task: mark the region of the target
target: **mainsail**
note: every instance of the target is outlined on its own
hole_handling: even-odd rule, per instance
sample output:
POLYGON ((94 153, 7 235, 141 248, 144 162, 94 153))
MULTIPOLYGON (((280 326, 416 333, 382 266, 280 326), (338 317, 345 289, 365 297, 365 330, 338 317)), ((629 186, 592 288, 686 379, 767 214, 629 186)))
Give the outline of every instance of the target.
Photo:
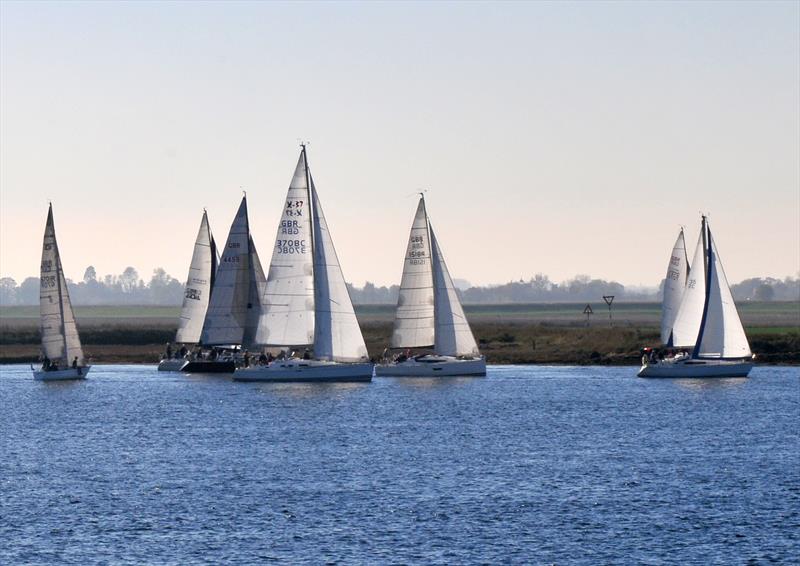
POLYGON ((672 345, 672 328, 676 318, 686 286, 689 268, 683 229, 681 229, 672 251, 665 279, 662 305, 661 328, 661 340, 663 344, 672 345))
POLYGON ((202 345, 250 345, 254 335, 260 309, 260 295, 258 289, 263 273, 250 236, 246 197, 243 198, 230 230, 217 272, 201 334, 202 345))
POLYGON ((705 235, 705 221, 703 221, 703 227, 696 246, 682 300, 672 327, 672 346, 678 348, 692 348, 696 343, 702 318, 705 299, 706 281, 706 268, 704 239, 705 235))
POLYGON ((199 342, 218 264, 218 257, 215 241, 211 232, 206 212, 204 211, 199 230, 195 241, 194 250, 186 283, 179 327, 176 334, 175 342, 191 344, 199 342))
POLYGON ((278 229, 263 298, 263 311, 259 320, 256 341, 260 344, 272 346, 286 346, 309 345, 314 342, 314 284, 310 195, 304 152, 301 152, 287 195, 278 229))
POLYGON ((313 213, 314 290, 315 318, 314 353, 317 359, 341 362, 354 362, 363 361, 368 358, 366 346, 354 310, 330 233, 312 178, 309 174, 313 213))
POLYGON ((704 219, 706 250, 707 279, 705 308, 703 313, 702 322, 693 355, 698 358, 742 358, 751 356, 751 350, 730 290, 708 222, 704 219))
POLYGON ((411 228, 405 258, 393 331, 390 344, 391 348, 431 347, 434 343, 435 324, 434 309, 434 295, 431 248, 424 197, 421 197, 411 228))
POLYGON ((53 217, 52 205, 50 205, 44 234, 40 274, 40 326, 43 354, 52 361, 59 361, 65 366, 71 363, 77 356, 78 366, 85 366, 85 361, 76 325, 56 239, 53 217))
POLYGON ((431 237, 433 270, 435 317, 435 339, 434 350, 437 354, 452 356, 479 356, 479 351, 477 345, 457 294, 433 229, 429 225, 429 232, 431 237))

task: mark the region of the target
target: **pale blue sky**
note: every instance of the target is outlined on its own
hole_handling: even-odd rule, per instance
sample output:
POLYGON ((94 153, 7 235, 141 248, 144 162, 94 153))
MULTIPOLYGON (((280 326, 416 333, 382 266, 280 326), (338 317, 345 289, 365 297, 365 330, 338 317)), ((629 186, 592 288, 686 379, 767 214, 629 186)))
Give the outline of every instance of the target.
POLYGON ((729 278, 795 275, 800 269, 800 10, 798 2, 721 3, 315 3, 1 2, 0 11, 0 274, 20 278, 37 274, 47 199, 52 199, 67 276, 79 278, 90 263, 103 275, 134 265, 146 279, 157 265, 183 280, 203 206, 207 207, 216 237, 224 242, 243 187, 248 191, 252 228, 263 262, 268 262, 282 203, 297 157, 297 138, 311 139, 310 162, 347 279, 356 282, 399 283, 405 244, 416 203, 412 193, 427 186, 429 208, 453 276, 482 284, 546 273, 557 281, 582 272, 631 284, 658 284, 680 223, 686 224, 691 247, 698 233, 698 210, 708 211, 729 278))

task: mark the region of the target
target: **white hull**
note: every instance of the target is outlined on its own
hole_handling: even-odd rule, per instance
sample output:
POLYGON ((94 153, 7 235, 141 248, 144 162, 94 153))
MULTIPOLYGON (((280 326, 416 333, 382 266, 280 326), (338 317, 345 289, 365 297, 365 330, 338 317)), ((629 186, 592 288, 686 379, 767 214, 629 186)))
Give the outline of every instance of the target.
POLYGON ((449 357, 431 357, 429 361, 410 359, 400 363, 380 364, 376 366, 376 376, 406 377, 427 377, 450 376, 486 376, 486 364, 484 358, 474 359, 461 359, 449 357))
POLYGON ((48 371, 34 370, 33 375, 35 380, 46 381, 59 381, 85 379, 91 368, 91 366, 87 366, 76 369, 69 368, 53 371, 48 371))
POLYGON ((642 366, 637 375, 640 377, 689 378, 734 377, 747 377, 754 364, 746 361, 740 361, 687 359, 675 362, 667 361, 642 366))
POLYGON ((239 368, 234 372, 234 381, 251 382, 338 382, 371 381, 374 367, 373 363, 342 363, 313 360, 287 360, 283 361, 275 361, 267 366, 259 366, 248 368, 239 368))
POLYGON ((184 359, 164 359, 159 363, 158 367, 158 371, 179 371, 189 362, 184 359))

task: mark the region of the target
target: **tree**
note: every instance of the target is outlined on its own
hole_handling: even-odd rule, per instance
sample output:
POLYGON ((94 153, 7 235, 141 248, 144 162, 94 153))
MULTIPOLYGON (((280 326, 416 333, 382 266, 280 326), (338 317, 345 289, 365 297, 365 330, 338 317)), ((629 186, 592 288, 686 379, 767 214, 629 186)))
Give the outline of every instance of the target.
POLYGON ((755 289, 754 298, 759 301, 770 301, 774 299, 775 293, 774 287, 764 282, 755 289))
POLYGON ((94 267, 90 265, 86 269, 83 278, 84 283, 89 284, 97 281, 97 276, 96 271, 94 267))
POLYGON ((28 277, 22 282, 17 290, 17 304, 28 305, 39 304, 40 286, 40 279, 37 277, 28 277))
POLYGON ((119 277, 123 293, 133 293, 137 288, 139 277, 137 270, 129 265, 119 277))
POLYGON ((0 278, 0 305, 11 305, 16 304, 16 294, 17 282, 12 278, 8 277, 0 278))

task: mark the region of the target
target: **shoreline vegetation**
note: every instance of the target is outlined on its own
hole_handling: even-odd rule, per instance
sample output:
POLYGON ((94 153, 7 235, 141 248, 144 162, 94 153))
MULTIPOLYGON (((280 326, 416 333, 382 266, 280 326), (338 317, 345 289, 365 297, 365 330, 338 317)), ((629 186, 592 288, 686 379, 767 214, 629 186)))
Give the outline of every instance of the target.
MULTIPOLYGON (((594 314, 587 317, 583 312, 586 305, 581 303, 543 303, 527 304, 465 305, 465 310, 482 352, 490 364, 617 365, 639 365, 641 347, 658 345, 660 303, 619 302, 613 304, 611 323, 607 306, 601 301, 591 304, 594 314)), ((93 363, 132 363, 153 364, 158 363, 166 342, 173 342, 180 307, 136 306, 82 306, 75 309, 84 349, 93 363)), ((742 302, 738 306, 757 363, 800 365, 800 301, 742 302)), ((38 306, 0 306, 0 364, 37 362, 39 354, 38 306)), ((378 357, 388 343, 392 328, 394 305, 357 305, 356 309, 370 355, 378 357)))

